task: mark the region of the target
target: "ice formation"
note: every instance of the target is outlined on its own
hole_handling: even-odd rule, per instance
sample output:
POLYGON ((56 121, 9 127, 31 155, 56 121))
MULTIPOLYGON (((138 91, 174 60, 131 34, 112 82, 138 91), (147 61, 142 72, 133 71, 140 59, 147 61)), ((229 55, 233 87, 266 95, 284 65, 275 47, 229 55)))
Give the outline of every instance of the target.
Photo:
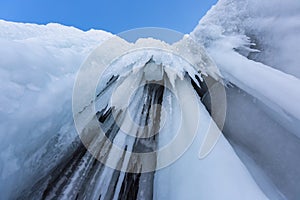
MULTIPOLYGON (((75 115, 80 118, 80 134, 90 134, 92 151, 88 151, 79 138, 73 122, 72 109, 72 91, 77 72, 83 61, 91 59, 88 55, 97 51, 98 46, 113 37, 110 33, 93 30, 86 32, 56 24, 41 25, 25 24, 0 21, 0 86, 2 94, 0 98, 0 199, 149 199, 275 199, 299 200, 300 194, 300 156, 300 112, 299 108, 300 94, 300 76, 298 63, 299 41, 299 17, 300 2, 292 0, 283 1, 220 0, 206 15, 192 33, 173 45, 149 38, 139 40, 134 44, 123 41, 125 47, 154 45, 158 48, 132 52, 115 61, 105 73, 96 89, 96 96, 81 88, 83 98, 77 99, 80 106, 75 108, 75 115), (181 134, 192 137, 194 121, 197 117, 199 124, 193 141, 180 158, 165 168, 145 173, 128 173, 105 166, 95 158, 96 154, 110 159, 123 169, 130 167, 144 168, 128 153, 116 158, 108 145, 98 146, 103 138, 97 134, 96 127, 100 124, 109 139, 123 149, 135 152, 150 152, 166 145, 174 138, 179 126, 183 127, 181 134), (220 127, 217 113, 212 112, 210 98, 203 80, 225 86, 227 107, 224 128, 220 127), (199 159, 208 128, 212 128, 219 139, 205 159, 199 159), (126 109, 136 123, 147 128, 147 132, 141 132, 140 128, 127 124, 126 109), (132 95, 126 92, 129 87, 138 88, 132 95), (96 112, 91 114, 91 102, 95 104, 96 112), (156 49, 173 49, 177 54, 156 49), (144 136, 149 138, 134 139, 133 136, 144 136), (115 90, 113 102, 108 101, 115 90), (130 99, 129 107, 124 99, 130 99)), ((153 165, 165 162, 163 155, 159 153, 146 160, 153 165)), ((177 153, 177 148, 172 148, 166 153, 171 157, 177 153)), ((97 73, 86 74, 86 85, 97 73)), ((102 52, 108 56, 115 52, 102 52)), ((222 104, 216 107, 222 110, 222 104)))

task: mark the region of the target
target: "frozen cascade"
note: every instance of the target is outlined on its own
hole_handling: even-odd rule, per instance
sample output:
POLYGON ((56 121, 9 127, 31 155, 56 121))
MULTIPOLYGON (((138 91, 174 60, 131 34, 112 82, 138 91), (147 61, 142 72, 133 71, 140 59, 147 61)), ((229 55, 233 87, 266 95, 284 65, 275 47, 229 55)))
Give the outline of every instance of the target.
MULTIPOLYGON (((209 74, 218 78, 217 72, 206 70, 205 64, 202 70, 196 69, 178 57, 171 54, 152 50, 147 50, 124 56, 109 69, 105 75, 97 90, 96 107, 98 112, 91 116, 84 115, 89 109, 89 105, 82 107, 82 111, 78 113, 79 118, 83 119, 82 134, 89 134, 93 151, 109 160, 113 155, 109 145, 104 141, 103 136, 98 134, 96 126, 100 123, 107 137, 122 148, 135 152, 143 152, 152 151, 166 144, 177 130, 174 124, 181 124, 185 135, 189 135, 193 131, 191 113, 198 113, 200 123, 196 133, 195 140, 179 160, 175 162, 170 166, 153 172, 141 173, 129 173, 117 171, 103 165, 93 157, 77 139, 72 143, 72 147, 58 163, 44 176, 39 178, 33 186, 21 192, 19 198, 50 199, 56 198, 65 199, 129 199, 181 199, 186 196, 190 199, 200 198, 219 199, 225 197, 231 199, 239 199, 245 195, 250 199, 267 199, 255 182, 224 137, 222 135, 213 150, 206 159, 199 159, 200 147, 208 128, 212 126, 216 132, 221 132, 203 105, 195 89, 201 89, 199 80, 205 78, 209 74), (126 117, 123 113, 128 109, 132 109, 133 120, 138 120, 139 125, 148 125, 147 131, 140 133, 139 129, 131 126, 127 127, 126 117), (127 109, 125 100, 128 94, 126 87, 138 88, 142 86, 133 96, 133 100, 127 109), (135 139, 123 132, 124 126, 133 135, 145 134, 152 137, 135 139), (163 128, 159 130, 159 134, 155 135, 157 124, 163 125, 163 117, 167 117, 167 121, 163 128), (113 90, 117 98, 112 102, 108 102, 113 90), (209 188, 215 188, 219 192, 213 194, 209 188), (192 185, 196 184, 199 187, 196 191, 192 185), (168 88, 175 92, 176 99, 168 88), (163 111, 168 116, 162 116, 163 111), (181 123, 179 117, 183 115, 181 123), (187 167, 186 162, 190 163, 187 167)), ((125 152, 117 164, 123 167, 145 167, 138 162, 133 160, 131 154, 125 152), (129 162, 137 163, 132 166, 129 162)), ((148 158, 148 162, 157 166, 160 161, 160 153, 156 156, 148 158)), ((136 42, 140 45, 154 39, 146 39, 136 42)), ((168 150, 169 157, 173 155, 177 148, 168 150)), ((175 46, 182 46, 190 48, 179 42, 175 46)), ((189 40, 185 39, 181 43, 185 43, 189 40)))
MULTIPOLYGON (((200 44, 189 43, 189 35, 172 45, 151 38, 138 40, 135 44, 119 40, 123 47, 154 45, 159 48, 171 48, 181 56, 155 49, 132 52, 115 61, 105 73, 98 85, 95 95, 81 101, 76 113, 80 120, 81 134, 88 135, 92 151, 88 151, 78 136, 72 119, 71 98, 75 74, 83 60, 100 44, 113 36, 108 33, 93 30, 86 32, 56 24, 50 24, 43 26, 0 21, 0 78, 2 95, 0 99, 0 130, 0 199, 213 199, 251 199, 298 200, 300 179, 299 157, 300 147, 299 131, 300 112, 298 104, 300 100, 298 59, 294 52, 299 52, 299 45, 295 45, 298 37, 299 24, 298 15, 299 2, 289 0, 275 12, 264 12, 267 1, 244 0, 240 1, 221 0, 207 13, 190 36, 200 44), (175 133, 193 137, 193 127, 196 117, 199 121, 194 140, 181 157, 169 166, 143 173, 132 173, 115 170, 102 164, 94 156, 100 156, 110 162, 116 161, 115 167, 143 171, 145 167, 132 154, 125 151, 122 155, 117 156, 111 147, 98 132, 96 127, 100 125, 108 139, 122 149, 138 153, 152 152, 166 145, 175 137, 175 133), (225 85, 227 107, 224 128, 220 130, 217 113, 212 112, 210 94, 206 83, 225 85), (220 138, 208 156, 201 160, 201 146, 210 127, 220 138), (96 112, 91 114, 91 101, 96 105, 96 112), (286 33, 293 39, 279 41, 286 33), (139 127, 129 123, 127 113, 139 127), (131 88, 138 88, 131 94, 126 91, 131 88), (202 44, 214 63, 209 59, 203 49, 202 44), (266 26, 270 20, 277 26, 266 26), (130 100, 129 108, 124 98, 130 100), (115 99, 109 101, 113 93, 115 99), (189 63, 180 57, 188 58, 189 63), (179 126, 184 128, 178 133, 179 126)), ((172 157, 178 154, 178 148, 171 148, 166 152, 154 154, 144 161, 154 168, 162 164, 166 155, 172 157)), ((94 74, 87 74, 87 84, 94 74)), ((83 89, 81 96, 88 96, 83 89)), ((189 143, 185 137, 181 143, 189 143)), ((273 5, 283 4, 276 0, 273 5)), ((103 52, 108 55, 115 52, 103 52)))

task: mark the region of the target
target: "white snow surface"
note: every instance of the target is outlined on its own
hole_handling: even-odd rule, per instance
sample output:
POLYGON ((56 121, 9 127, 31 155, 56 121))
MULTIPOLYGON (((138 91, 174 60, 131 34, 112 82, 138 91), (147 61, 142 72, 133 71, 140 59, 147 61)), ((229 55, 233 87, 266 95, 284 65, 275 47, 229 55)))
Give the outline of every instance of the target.
MULTIPOLYGON (((260 109, 267 114, 270 119, 277 123, 278 128, 272 128, 265 123, 265 118, 261 116, 256 116, 258 122, 248 133, 250 138, 257 133, 265 137, 264 145, 261 146, 263 153, 241 140, 239 144, 251 151, 266 155, 263 162, 253 157, 254 162, 247 160, 245 152, 239 153, 250 170, 255 165, 264 166, 264 173, 268 173, 278 187, 279 191, 278 199, 299 199, 299 171, 293 173, 288 167, 295 168, 297 157, 297 150, 288 150, 278 147, 275 142, 287 145, 292 141, 299 144, 300 132, 300 112, 299 108, 300 94, 300 67, 299 63, 300 41, 300 1, 294 0, 281 1, 277 0, 272 1, 264 0, 259 1, 253 0, 219 0, 200 21, 198 25, 190 35, 204 46, 210 56, 216 64, 225 80, 243 90, 261 103, 255 109, 260 109), (281 161, 276 165, 273 160, 283 160, 278 154, 288 151, 289 162, 284 162, 285 167, 279 166, 281 161), (275 171, 269 173, 268 168, 264 162, 274 166, 275 171), (272 152, 277 147, 278 152, 271 156, 264 152, 272 152), (276 141, 276 134, 283 136, 280 141, 276 141), (264 128, 268 130, 263 132, 264 128)), ((243 135, 242 123, 239 123, 240 130, 231 130, 232 136, 240 139, 239 135, 243 135)), ((248 118, 249 123, 254 122, 246 112, 241 117, 248 118)), ((235 108, 240 110, 248 104, 244 103, 235 108)), ((256 180, 262 179, 259 173, 253 172, 256 176, 256 180)), ((260 170, 258 166, 254 171, 260 170)), ((236 145, 236 151, 240 151, 236 145)), ((259 145, 258 139, 255 143, 259 145)), ((263 185, 263 180, 259 185, 263 185)), ((276 192, 268 196, 273 196, 276 192)))
MULTIPOLYGON (((176 200, 185 199, 209 199, 213 200, 228 199, 250 199, 264 200, 268 199, 255 182, 228 142, 222 134, 217 143, 208 156, 203 159, 199 158, 200 147, 210 127, 216 132, 220 131, 203 105, 199 100, 195 102, 190 100, 195 98, 193 88, 179 79, 176 79, 176 84, 178 99, 182 99, 182 101, 190 101, 184 106, 189 107, 199 113, 199 119, 193 118, 194 121, 199 120, 197 132, 195 139, 191 145, 179 159, 171 165, 165 168, 159 170, 155 173, 154 192, 154 199, 172 199, 176 200), (199 103, 199 106, 194 105, 199 103)), ((173 123, 166 128, 174 133, 178 131, 173 124, 178 124, 182 123, 181 126, 185 126, 186 122, 191 113, 185 113, 187 109, 183 109, 181 103, 182 114, 179 114, 178 107, 174 104, 177 99, 173 98, 166 105, 171 108, 171 119, 173 123), (183 116, 181 120, 175 118, 178 116, 183 116)), ((188 126, 183 129, 186 135, 191 134, 193 130, 188 126)), ((166 142, 164 137, 164 133, 159 138, 159 142, 166 142)), ((170 154, 176 152, 176 149, 170 149, 170 154)))
POLYGON ((297 56, 300 51, 300 39, 299 35, 300 31, 300 1, 294 0, 288 0, 284 1, 276 0, 263 0, 259 1, 253 0, 219 0, 217 4, 200 20, 199 24, 192 33, 195 38, 206 46, 213 46, 215 42, 224 39, 223 44, 229 45, 233 48, 238 48, 245 55, 254 50, 258 50, 261 52, 252 54, 250 58, 282 71, 300 78, 300 69, 297 56))
POLYGON ((226 80, 231 82, 262 101, 268 106, 277 111, 281 119, 281 123, 289 130, 300 138, 299 127, 294 125, 300 120, 300 109, 299 105, 300 97, 300 69, 298 55, 300 51, 300 33, 300 1, 291 0, 283 1, 276 0, 271 2, 266 0, 259 1, 251 0, 242 0, 238 1, 230 0, 220 0, 200 21, 198 25, 191 34, 194 39, 205 46, 209 54, 215 62, 226 80))
POLYGON ((71 106, 72 91, 75 75, 80 66, 89 53, 111 34, 101 31, 92 30, 84 32, 75 28, 56 24, 39 25, 8 22, 0 20, 0 89, 2 94, 0 98, 0 198, 5 199, 19 193, 24 188, 24 184, 33 183, 35 179, 44 174, 54 166, 55 160, 59 160, 63 156, 63 152, 76 135, 73 124, 71 106), (47 157, 51 154, 55 157, 47 157))
MULTIPOLYGON (((76 72, 89 53, 112 34, 101 31, 92 30, 84 32, 72 27, 67 27, 57 24, 39 25, 8 22, 0 20, 0 87, 2 94, 0 98, 0 195, 1 199, 13 198, 26 187, 23 183, 29 183, 40 176, 47 174, 55 165, 55 161, 60 159, 68 145, 74 140, 76 133, 73 124, 71 106, 72 89, 76 72)), ((275 0, 271 3, 267 0, 220 0, 207 14, 191 34, 194 39, 204 45, 210 55, 220 70, 225 80, 231 82, 263 102, 277 113, 272 116, 296 136, 300 137, 299 128, 300 112, 299 106, 300 96, 300 70, 298 56, 300 49, 300 1, 294 0, 281 1, 275 0)), ((181 199, 188 197, 184 194, 187 190, 190 199, 203 197, 205 199, 242 199, 244 194, 248 194, 249 199, 266 199, 244 166, 223 136, 206 160, 197 159, 202 135, 200 130, 195 142, 185 155, 175 164, 158 172, 156 177, 155 198, 159 199, 164 197, 181 199), (219 192, 208 192, 212 189, 219 192)), ((204 128, 210 124, 211 118, 202 106, 201 113, 203 118, 204 128)), ((158 79, 159 75, 155 76, 148 75, 149 79, 158 79)), ((174 78, 173 85, 178 84, 178 79, 174 78)))

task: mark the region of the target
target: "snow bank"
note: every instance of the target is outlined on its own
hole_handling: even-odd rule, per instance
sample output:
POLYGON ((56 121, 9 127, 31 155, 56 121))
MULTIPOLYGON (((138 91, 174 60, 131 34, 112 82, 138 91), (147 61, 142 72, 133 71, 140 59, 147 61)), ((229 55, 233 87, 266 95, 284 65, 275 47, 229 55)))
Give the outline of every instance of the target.
MULTIPOLYGON (((299 108, 300 94, 300 72, 298 56, 300 49, 300 34, 300 2, 292 0, 284 1, 275 0, 271 2, 267 0, 258 1, 252 0, 220 0, 200 21, 199 24, 191 34, 194 39, 205 46, 209 54, 215 62, 225 80, 234 86, 229 95, 238 96, 228 98, 230 109, 224 132, 231 143, 242 158, 248 169, 255 168, 252 163, 255 163, 257 169, 251 170, 258 181, 262 176, 253 171, 262 170, 273 182, 278 189, 285 197, 278 198, 299 199, 299 189, 300 179, 298 167, 299 161, 298 157, 300 145, 300 122, 300 112, 299 108), (232 105, 238 99, 239 105, 232 105), (232 113, 240 113, 234 117, 232 113), (248 158, 253 159, 250 163, 248 158), (283 145, 290 145, 288 148, 283 145), (247 100, 242 96, 247 96, 247 100)), ((264 192, 270 189, 264 188, 264 192)), ((273 194, 277 193, 275 188, 273 194)))
POLYGON ((75 74, 83 61, 89 53, 105 39, 111 35, 102 31, 92 31, 84 32, 77 29, 56 24, 40 25, 7 22, 0 20, 0 86, 2 94, 0 98, 0 189, 1 199, 6 199, 19 192, 26 186, 32 184, 34 179, 46 173, 61 159, 63 153, 74 139, 76 133, 73 127, 71 104, 72 91, 75 74))
POLYGON ((285 1, 275 0, 271 2, 267 0, 258 1, 252 0, 243 0, 239 1, 231 0, 221 0, 200 20, 199 24, 195 29, 192 34, 199 41, 208 47, 215 41, 222 38, 226 38, 229 43, 234 44, 234 48, 238 48, 246 56, 253 60, 258 61, 277 69, 300 78, 300 69, 297 56, 300 51, 300 40, 299 36, 300 30, 300 2, 295 0, 289 0, 285 1), (258 54, 256 50, 260 50, 258 54))

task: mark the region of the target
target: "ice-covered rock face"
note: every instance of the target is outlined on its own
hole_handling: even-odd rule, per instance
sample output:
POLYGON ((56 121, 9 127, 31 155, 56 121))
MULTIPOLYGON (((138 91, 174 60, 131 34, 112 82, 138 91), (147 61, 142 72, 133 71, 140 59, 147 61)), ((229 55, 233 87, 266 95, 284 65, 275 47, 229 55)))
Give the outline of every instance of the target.
POLYGON ((24 198, 31 199, 50 198, 73 199, 122 199, 126 198, 147 199, 268 199, 299 199, 300 169, 299 153, 300 149, 299 133, 300 115, 300 86, 298 60, 299 44, 299 1, 289 1, 221 0, 206 15, 190 36, 186 35, 178 42, 172 45, 149 38, 140 39, 134 45, 117 37, 116 42, 107 46, 112 51, 102 51, 96 47, 112 35, 99 31, 86 32, 56 24, 41 26, 0 21, 0 87, 3 94, 0 98, 0 145, 0 198, 7 199, 24 198), (215 83, 229 83, 226 89, 228 106, 227 115, 223 132, 226 138, 221 133, 217 117, 219 112, 213 112, 211 104, 215 105, 215 111, 222 111, 221 104, 212 103, 211 95, 208 91, 200 75, 205 79, 211 80, 215 83), (78 107, 72 107, 77 120, 75 131, 71 108, 72 88, 76 72, 83 61, 95 48, 95 54, 91 63, 92 71, 82 74, 83 81, 77 94, 78 107), (103 76, 99 76, 99 63, 113 59, 120 50, 124 53, 110 64, 103 76), (108 139, 123 150, 121 155, 115 153, 111 143, 101 143, 104 137, 99 137, 99 123, 108 139), (134 153, 156 152, 142 161, 134 153), (97 160, 100 155, 109 160, 112 168, 107 167, 97 160), (84 146, 79 139, 76 131, 87 137, 89 145, 84 146), (176 145, 170 146, 164 153, 155 151, 174 141, 176 145), (211 150, 209 155, 203 153, 203 146, 211 150), (126 52, 134 46, 142 51, 126 52), (167 166, 172 164, 155 172, 156 166, 167 166), (207 130, 213 130, 211 137, 207 137, 207 130), (128 173, 144 170, 149 173, 128 173), (92 91, 88 86, 95 81, 92 91), (203 141, 212 141, 204 146, 203 141), (211 59, 206 55, 203 44, 211 59))
POLYGON ((300 41, 299 37, 300 25, 299 21, 300 15, 300 2, 295 0, 289 0, 285 1, 275 0, 271 2, 267 0, 258 1, 254 0, 219 0, 217 4, 200 20, 199 24, 194 30, 191 35, 207 47, 213 46, 217 43, 221 44, 230 48, 235 48, 240 50, 238 51, 252 60, 260 62, 277 69, 300 78, 300 72, 299 63, 297 56, 300 51, 299 45, 300 41))
POLYGON ((103 41, 111 36, 108 32, 91 30, 87 32, 57 24, 39 25, 8 22, 0 20, 0 89, 2 94, 0 98, 0 193, 0 199, 14 199, 24 189, 33 185, 34 181, 48 174, 72 149, 72 143, 77 135, 72 120, 72 111, 71 107, 72 89, 76 73, 86 56, 103 41))
POLYGON ((299 165, 300 109, 299 105, 300 97, 300 80, 298 52, 300 52, 299 46, 300 14, 299 16, 300 2, 291 0, 285 1, 268 1, 242 0, 238 1, 230 0, 221 0, 200 20, 199 24, 191 34, 192 37, 204 46, 220 70, 224 79, 234 84, 233 88, 227 89, 228 107, 224 133, 258 182, 271 199, 299 199, 300 195, 299 185, 300 181, 300 170, 295 166, 299 165))
MULTIPOLYGON (((130 121, 130 115, 127 114, 131 104, 136 105, 134 112, 138 112, 141 106, 139 102, 144 102, 145 100, 136 101, 141 97, 135 97, 132 99, 139 87, 145 87, 150 84, 155 84, 161 87, 165 90, 169 90, 181 103, 176 105, 183 106, 182 100, 187 98, 178 97, 176 83, 181 82, 185 83, 186 90, 190 91, 190 101, 192 102, 198 99, 194 94, 194 89, 191 83, 191 79, 199 88, 201 78, 200 69, 190 63, 179 55, 183 49, 177 44, 172 46, 161 41, 152 39, 140 39, 135 44, 129 43, 117 37, 106 42, 93 52, 82 67, 78 75, 75 85, 73 99, 73 107, 75 123, 79 132, 88 129, 86 126, 89 122, 83 123, 87 119, 92 119, 96 111, 88 113, 90 106, 93 111, 94 104, 93 93, 98 83, 97 94, 97 99, 98 105, 97 110, 106 112, 111 109, 113 115, 116 119, 115 123, 119 125, 121 131, 136 138, 140 138, 140 132, 149 132, 144 129, 154 130, 158 130, 158 127, 163 127, 164 119, 160 113, 151 113, 161 109, 161 105, 153 109, 154 105, 151 105, 146 117, 159 115, 159 120, 154 124, 141 127, 134 124, 130 121), (111 84, 112 77, 116 77, 112 91, 107 95, 100 95, 107 92, 107 89, 111 84), (108 55, 104 52, 115 52, 108 55), (88 84, 85 77, 89 77, 88 84), (86 93, 82 97, 82 91, 86 93)), ((189 127, 191 134, 186 136, 186 142, 182 142, 180 149, 178 145, 178 151, 168 158, 159 160, 154 168, 144 166, 139 172, 145 172, 154 171, 167 165, 175 161, 183 152, 192 141, 193 136, 196 132, 198 112, 192 112, 191 105, 185 112, 185 114, 188 110, 194 121, 183 123, 183 127, 189 127)), ((97 150, 91 150, 96 158, 104 162, 109 166, 126 172, 126 165, 121 168, 114 166, 110 159, 103 161, 102 154, 99 155, 97 150)), ((172 138, 172 134, 176 135, 176 132, 171 132, 167 129, 163 135, 172 138)), ((82 139, 83 143, 89 145, 90 140, 85 138, 86 133, 84 133, 82 139)), ((160 98, 162 102, 166 101, 163 96, 164 92, 158 97, 146 97, 152 99, 160 98)), ((201 57, 205 57, 203 49, 200 53, 201 57)), ((180 143, 180 139, 176 139, 174 145, 180 143)), ((157 133, 147 133, 148 137, 157 133)), ((111 155, 110 157, 117 158, 118 156, 111 155)), ((136 118, 138 113, 132 115, 136 118)), ((206 65, 200 66, 204 69, 206 65)), ((131 158, 135 156, 132 152, 131 158)), ((183 131, 181 131, 181 136, 183 135, 183 131)), ((153 152, 155 155, 159 152, 153 152)), ((204 61, 208 62, 209 58, 204 61)), ((137 172, 139 171, 128 171, 131 172, 137 172)), ((128 148, 132 148, 129 144, 128 148)), ((213 67, 208 65, 206 67, 213 67)))
MULTIPOLYGON (((13 47, 4 57, 1 74, 6 95, 0 100, 9 102, 8 106, 2 108, 5 119, 0 127, 6 135, 1 135, 1 183, 1 197, 13 199, 17 197, 34 198, 77 198, 99 199, 99 197, 116 198, 127 197, 133 193, 139 198, 170 199, 181 199, 188 194, 189 199, 199 198, 210 199, 241 199, 244 194, 250 199, 265 199, 265 197, 221 133, 201 102, 195 91, 201 84, 201 74, 220 81, 220 74, 201 46, 196 44, 186 36, 179 42, 172 45, 151 38, 138 40, 135 44, 127 43, 123 46, 116 43, 110 47, 116 51, 121 49, 126 50, 134 45, 140 48, 147 48, 142 51, 131 52, 114 61, 101 78, 97 88, 91 92, 85 88, 93 80, 98 80, 99 65, 95 62, 90 63, 93 68, 92 73, 83 73, 84 81, 78 95, 86 98, 78 98, 79 107, 75 107, 74 112, 79 118, 79 133, 87 134, 92 149, 89 153, 76 136, 70 107, 72 86, 76 71, 84 57, 98 44, 98 36, 93 37, 87 33, 75 30, 59 26, 55 28, 68 35, 69 40, 64 40, 62 35, 52 33, 53 27, 41 27, 33 25, 20 25, 3 22, 6 28, 11 25, 11 31, 24 28, 24 35, 15 35, 16 38, 6 37, 3 47, 13 47), (126 153, 120 157, 114 155, 110 145, 99 145, 99 133, 96 128, 100 123, 108 138, 124 149, 138 153, 153 152, 152 156, 147 157, 145 165, 139 165, 132 152, 126 153), (111 169, 98 162, 94 153, 109 156, 109 161, 118 161, 113 168, 121 164, 127 170, 142 170, 149 171, 173 163, 173 165, 159 171, 140 174, 130 174, 111 169), (138 127, 131 127, 121 120, 126 109, 130 109, 136 113, 130 113, 135 122, 139 122, 147 128, 143 133, 138 127), (207 138, 212 142, 205 146, 209 150, 215 145, 213 150, 206 159, 200 160, 203 154, 200 147, 207 138), (129 107, 124 99, 130 86, 140 88, 132 95, 133 102, 129 107), (117 97, 110 108, 108 101, 114 88, 119 88, 117 97), (164 152, 154 152, 158 148, 168 145, 171 141, 172 145, 164 152), (19 52, 22 58, 19 63, 15 63, 14 52, 19 52), (134 140, 132 136, 150 136, 150 139, 134 140), (96 112, 84 112, 91 110, 91 101, 96 104, 96 112), (120 123, 116 125, 115 114, 120 113, 120 123), (213 137, 206 137, 209 129, 213 130, 213 137), (221 188, 217 193, 210 192, 210 188, 221 188), (87 34, 91 40, 80 39, 87 34), (28 74, 22 73, 25 67, 29 69, 28 74), (194 189, 194 185, 199 185, 198 191, 194 189), (130 130, 131 135, 127 133, 121 130, 130 130), (58 42, 54 37, 62 38, 58 42), (220 138, 216 145, 215 138, 220 138), (40 81, 41 76, 45 82, 40 81)), ((99 53, 104 60, 116 54, 108 50, 99 53)), ((99 38, 99 43, 110 35, 99 38)))
MULTIPOLYGON (((249 199, 267 199, 263 193, 256 184, 223 136, 196 94, 195 88, 199 88, 201 76, 199 72, 219 78, 216 70, 209 70, 211 61, 201 49, 184 39, 173 46, 151 39, 143 39, 134 44, 129 44, 116 37, 113 42, 105 48, 97 49, 89 58, 83 66, 88 66, 88 68, 83 68, 78 77, 79 81, 75 84, 73 103, 75 113, 75 122, 82 140, 94 157, 112 168, 128 172, 148 172, 141 175, 141 179, 137 180, 140 189, 137 195, 144 195, 147 187, 153 189, 151 198, 158 199, 182 199, 184 195, 189 199, 203 198, 208 199, 240 199, 244 195, 249 199), (84 96, 92 99, 95 85, 93 78, 99 78, 99 69, 109 63, 108 68, 104 70, 97 88, 95 104, 97 118, 93 116, 93 106, 89 106, 93 99, 81 100, 82 92, 87 92, 84 96), (211 147, 215 145, 208 156, 202 159, 201 145, 211 147), (134 122, 139 122, 143 127, 132 124, 128 125, 128 118, 126 113, 133 106, 131 116, 134 122), (98 120, 101 122, 103 131, 107 136, 109 140, 99 136, 98 120), (88 85, 79 84, 85 77, 90 77, 88 85), (222 188, 216 193, 211 192, 208 188, 222 188), (145 133, 152 137, 147 138, 141 137, 140 132, 145 133), (157 130, 155 126, 159 126, 159 134, 154 134, 150 132, 157 130), (113 63, 109 62, 117 55, 121 55, 113 63), (127 150, 120 152, 114 145, 127 150), (133 46, 140 48, 135 51, 130 51, 133 46), (212 136, 207 136, 208 130, 212 130, 212 136), (193 185, 199 185, 198 190, 194 190, 193 185), (186 61, 180 55, 188 55, 186 61), (141 154, 145 152, 149 154, 145 158, 141 154), (155 123, 150 122, 146 123, 150 119, 154 119, 155 123), (81 123, 86 119, 91 119, 86 123, 81 123), (114 123, 118 125, 119 129, 114 128, 114 123), (209 145, 205 144, 205 140, 209 140, 209 145), (163 116, 163 110, 167 116, 163 116), (90 139, 95 136, 95 140, 90 139), (241 190, 236 190, 237 186, 241 190), (123 51, 127 52, 124 56, 123 51), (191 61, 192 65, 187 61, 191 61)), ((120 180, 111 182, 119 188, 122 181, 128 182, 123 176, 120 180)), ((106 196, 110 194, 103 191, 102 195, 106 196)))
MULTIPOLYGON (((52 197, 56 195, 61 198, 71 198, 77 196, 97 199, 102 195, 113 195, 117 197, 129 193, 112 193, 107 190, 107 183, 118 183, 117 188, 120 192, 122 183, 127 184, 125 173, 119 175, 124 178, 117 181, 113 176, 116 172, 103 166, 92 157, 86 150, 77 138, 71 114, 71 99, 72 85, 75 77, 75 73, 83 60, 97 45, 112 35, 103 32, 91 31, 86 33, 76 29, 57 25, 37 26, 39 25, 9 23, 1 21, 2 34, 1 45, 3 54, 1 56, 1 86, 5 94, 1 99, 2 104, 1 111, 1 144, 0 165, 1 175, 0 182, 1 198, 10 199, 23 196, 31 198, 52 197), (86 193, 79 190, 74 192, 74 188, 84 188, 84 185, 93 185, 92 188, 86 188, 86 193)), ((156 69, 161 67, 164 80, 169 80, 171 89, 180 87, 181 100, 185 100, 186 112, 186 117, 188 112, 195 113, 195 93, 193 88, 190 84, 191 78, 198 82, 194 76, 201 71, 214 77, 218 77, 218 70, 205 70, 205 68, 212 68, 212 63, 202 52, 201 48, 189 48, 190 53, 185 51, 190 43, 179 43, 173 47, 195 64, 195 68, 169 53, 161 54, 148 51, 135 57, 128 57, 128 63, 120 63, 112 73, 113 77, 109 77, 112 83, 118 79, 120 86, 123 79, 130 80, 127 76, 134 73, 146 75, 145 81, 161 80, 161 76, 153 73, 152 66, 156 69), (126 67, 134 62, 134 67, 124 74, 126 67), (152 56, 154 64, 150 65, 145 64, 150 61, 152 56), (190 99, 194 99, 193 105, 190 99), (181 81, 186 84, 177 83, 181 81)), ((148 98, 152 95, 156 98, 150 98, 155 103, 161 104, 160 94, 163 87, 148 85, 145 92, 138 97, 142 100, 142 104, 136 104, 142 109, 143 101, 151 102, 148 98)), ((170 100, 172 95, 165 91, 166 99, 164 103, 170 112, 178 112, 178 105, 170 100), (172 102, 170 106, 167 102, 172 102)), ((137 45, 152 44, 157 44, 158 47, 168 45, 162 42, 147 39, 142 42, 138 40, 137 45)), ((90 122, 91 118, 84 116, 83 124, 90 122)), ((94 76, 90 74, 84 79, 88 82, 94 76)), ((174 127, 174 122, 169 120, 168 127, 174 127)), ((174 120, 179 120, 180 116, 173 115, 174 120)), ((186 126, 190 127, 191 123, 186 119, 186 126)), ((167 133, 174 134, 170 129, 165 129, 167 133)), ((155 113, 160 107, 156 108, 150 112, 155 113)), ((102 55, 112 54, 114 52, 107 52, 102 55)), ((148 194, 153 195, 153 191, 149 190, 148 194)), ((107 118, 103 115, 100 121, 107 118)), ((106 126, 110 126, 110 122, 106 122, 106 126)), ((83 89, 81 95, 86 95, 83 89)), ((149 144, 147 148, 153 148, 149 144)))

